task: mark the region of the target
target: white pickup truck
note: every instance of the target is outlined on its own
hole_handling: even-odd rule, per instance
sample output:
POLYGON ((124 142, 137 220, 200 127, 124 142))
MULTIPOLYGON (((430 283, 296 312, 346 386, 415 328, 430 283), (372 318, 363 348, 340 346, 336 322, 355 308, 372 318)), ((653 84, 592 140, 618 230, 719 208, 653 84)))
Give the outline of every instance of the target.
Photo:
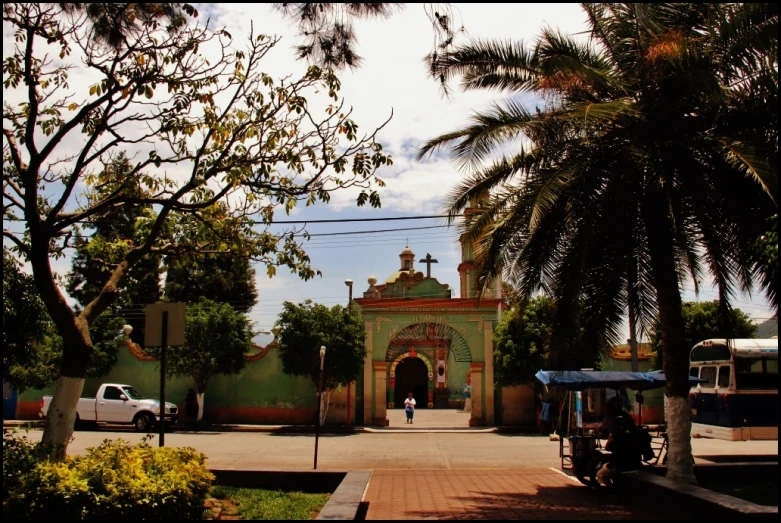
MULTIPOLYGON (((78 400, 77 410, 76 425, 87 423, 133 424, 136 430, 140 432, 148 432, 160 419, 160 400, 144 398, 135 388, 129 385, 108 383, 100 386, 96 398, 82 398, 78 400)), ((165 417, 167 422, 175 422, 178 417, 178 409, 175 404, 166 402, 165 417)), ((44 396, 41 401, 39 416, 44 419, 51 403, 52 396, 44 396)))

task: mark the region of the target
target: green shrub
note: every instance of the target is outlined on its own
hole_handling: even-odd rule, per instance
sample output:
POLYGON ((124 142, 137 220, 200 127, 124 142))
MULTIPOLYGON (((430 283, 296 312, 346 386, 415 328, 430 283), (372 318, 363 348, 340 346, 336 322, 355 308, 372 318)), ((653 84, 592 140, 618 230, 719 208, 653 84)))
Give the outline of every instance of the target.
POLYGON ((17 489, 20 483, 22 476, 31 471, 42 458, 39 448, 36 444, 29 440, 25 437, 19 436, 14 432, 4 430, 3 435, 3 501, 5 502, 9 497, 10 493, 17 489))
POLYGON ((203 513, 203 503, 209 493, 213 476, 205 466, 205 456, 193 448, 153 448, 145 442, 133 446, 122 440, 106 441, 98 447, 88 449, 88 455, 68 458, 62 463, 40 462, 21 477, 17 488, 13 490, 4 506, 4 518, 41 520, 46 519, 112 519, 119 520, 158 519, 200 519, 203 513))

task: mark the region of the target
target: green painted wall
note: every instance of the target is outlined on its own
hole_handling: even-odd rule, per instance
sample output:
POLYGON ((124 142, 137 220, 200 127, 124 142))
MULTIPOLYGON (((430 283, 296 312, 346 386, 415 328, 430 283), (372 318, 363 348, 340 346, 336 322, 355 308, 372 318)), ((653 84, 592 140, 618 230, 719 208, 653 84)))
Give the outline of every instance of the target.
MULTIPOLYGON (((282 366, 277 350, 272 348, 265 357, 256 362, 248 363, 243 371, 234 376, 216 376, 210 380, 205 397, 205 408, 226 407, 255 408, 317 408, 316 389, 310 379, 289 377, 282 372, 282 366)), ((158 362, 141 361, 134 357, 127 348, 123 347, 119 351, 117 364, 106 377, 88 379, 85 384, 84 397, 94 396, 101 383, 109 382, 130 384, 147 397, 159 398, 159 367, 158 362)), ((166 392, 166 400, 182 406, 188 388, 193 386, 190 379, 185 378, 167 379, 166 392)), ((53 393, 54 387, 44 390, 29 390, 19 396, 21 401, 38 401, 42 396, 53 393)))
POLYGON ((449 400, 464 400, 463 391, 466 382, 466 375, 469 368, 469 363, 463 362, 455 362, 454 355, 450 352, 447 365, 448 373, 448 384, 449 400))
MULTIPOLYGON (((644 407, 659 408, 664 408, 664 388, 643 391, 644 403, 644 407)), ((620 360, 609 358, 604 358, 601 366, 601 370, 608 371, 612 371, 631 372, 631 360, 620 360)), ((647 372, 652 370, 650 360, 639 360, 638 367, 640 372, 647 372)), ((630 393, 630 403, 634 404, 634 395, 630 393)))

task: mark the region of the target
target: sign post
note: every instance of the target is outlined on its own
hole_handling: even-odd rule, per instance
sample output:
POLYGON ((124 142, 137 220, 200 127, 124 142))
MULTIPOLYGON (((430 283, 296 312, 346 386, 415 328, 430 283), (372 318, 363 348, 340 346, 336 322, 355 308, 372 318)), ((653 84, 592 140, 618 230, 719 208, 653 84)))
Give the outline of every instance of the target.
POLYGON ((323 380, 324 364, 324 360, 326 349, 325 345, 320 347, 320 368, 318 392, 318 407, 316 424, 315 441, 314 466, 314 470, 317 470, 318 447, 321 419, 323 380))
POLYGON ((167 348, 169 344, 174 346, 185 345, 185 303, 157 303, 146 305, 145 347, 161 347, 160 362, 160 421, 158 425, 159 431, 159 447, 163 447, 165 443, 166 388, 167 348))

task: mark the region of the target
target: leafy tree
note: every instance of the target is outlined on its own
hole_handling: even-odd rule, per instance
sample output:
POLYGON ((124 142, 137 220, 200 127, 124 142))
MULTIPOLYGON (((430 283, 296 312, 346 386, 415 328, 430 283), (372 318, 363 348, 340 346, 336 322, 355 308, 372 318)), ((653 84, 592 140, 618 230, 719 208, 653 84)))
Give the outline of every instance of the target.
MULTIPOLYGON (((685 327, 685 345, 690 349, 699 342, 707 339, 722 338, 751 338, 756 337, 758 326, 754 323, 749 315, 738 309, 731 309, 725 313, 722 309, 718 300, 707 302, 683 302, 682 311, 685 327)), ((650 343, 654 355, 652 363, 656 369, 662 361, 661 354, 662 346, 660 321, 657 319, 650 334, 650 343)))
POLYGON ((48 318, 45 307, 39 296, 32 276, 23 273, 19 263, 10 251, 4 245, 3 252, 3 381, 10 381, 17 391, 26 388, 23 384, 12 379, 12 369, 29 367, 35 364, 36 355, 32 347, 39 344, 43 341, 48 324, 48 318))
POLYGON ((256 304, 258 295, 255 283, 255 271, 248 259, 217 255, 197 255, 192 255, 173 257, 167 262, 166 269, 165 295, 168 301, 175 302, 194 303, 201 297, 206 297, 217 302, 228 303, 238 311, 246 313, 256 304))
POLYGON ((287 301, 283 303, 283 309, 276 324, 279 329, 279 350, 284 372, 289 375, 310 377, 317 388, 320 377, 320 347, 326 346, 323 374, 323 394, 320 422, 322 426, 326 417, 330 399, 330 392, 340 386, 346 386, 355 380, 362 371, 366 354, 364 327, 359 314, 339 305, 329 308, 321 304, 314 304, 310 299, 301 304, 297 305, 287 301))
POLYGON ((555 315, 554 301, 545 296, 538 296, 506 312, 494 331, 493 339, 494 347, 494 381, 500 386, 514 386, 533 382, 535 373, 540 370, 573 370, 583 368, 597 368, 601 353, 590 353, 574 341, 564 346, 551 345, 551 336, 555 315))
POLYGON ((521 302, 520 296, 512 284, 506 281, 502 281, 502 293, 505 303, 509 309, 516 308, 520 306, 521 302))
MULTIPOLYGON (((117 208, 109 208, 89 219, 84 226, 92 231, 87 235, 76 232, 76 253, 72 260, 72 270, 67 276, 66 291, 84 307, 93 301, 100 293, 105 283, 124 254, 127 239, 136 239, 144 223, 156 217, 151 206, 125 206, 117 208)), ((148 255, 128 270, 124 285, 112 307, 116 314, 127 318, 127 322, 133 327, 131 338, 134 342, 143 345, 145 328, 143 309, 145 305, 159 301, 161 295, 160 274, 160 256, 148 255)), ((143 192, 137 179, 127 179, 133 168, 129 158, 122 152, 105 166, 99 177, 104 185, 126 184, 129 195, 141 196, 143 192)), ((99 190, 95 196, 99 199, 108 196, 99 190)))
POLYGON ((450 79, 460 75, 465 89, 491 89, 536 94, 542 105, 529 110, 515 97, 474 116, 469 126, 431 140, 421 151, 421 157, 447 145, 469 176, 451 193, 449 212, 455 218, 471 199, 492 191, 489 207, 464 226, 468 240, 476 242, 476 269, 481 285, 503 270, 526 300, 540 289, 555 300, 553 337, 570 337, 579 323, 586 346, 607 347, 621 340, 623 312, 630 310, 637 325, 647 332, 658 314, 666 379, 665 399, 670 443, 668 477, 694 482, 690 435, 688 352, 679 283, 687 272, 696 283, 708 272, 718 286, 722 304, 726 307, 737 287, 747 291, 766 268, 759 263, 751 243, 763 233, 766 217, 777 213, 778 4, 672 4, 584 4, 591 38, 587 43, 546 28, 534 44, 476 40, 444 54, 433 64, 432 76, 450 79))
POLYGON ((161 28, 156 20, 136 19, 138 26, 124 38, 121 53, 93 37, 93 26, 82 17, 69 16, 58 4, 5 3, 2 19, 16 39, 4 58, 3 161, 4 236, 29 260, 39 294, 63 341, 63 362, 43 436, 44 443, 57 450, 52 459, 64 458, 93 345, 89 327, 114 304, 124 288, 130 269, 148 256, 190 252, 217 253, 252 259, 266 265, 271 275, 279 265, 308 280, 317 274, 293 230, 269 231, 278 207, 288 212, 302 200, 308 205, 329 201, 331 192, 351 187, 357 189, 357 204, 380 205, 375 171, 390 161, 375 140, 377 130, 361 134, 339 96, 340 82, 332 71, 311 66, 302 77, 275 80, 259 70, 261 61, 278 40, 250 33, 245 49, 236 49, 228 32, 187 25, 161 28), (137 236, 113 244, 118 250, 112 270, 97 295, 78 312, 69 305, 50 263, 74 245, 76 231, 110 208, 151 206, 157 213, 138 224, 137 236), (98 172, 124 151, 134 151, 131 171, 120 179, 105 179, 98 172), (68 77, 77 66, 80 78, 95 78, 94 84, 80 91, 68 77), (311 108, 306 97, 320 94, 333 102, 322 110, 311 108), (195 239, 190 232, 200 227, 212 231, 195 239), (53 47, 59 50, 59 60, 51 60, 53 47), (224 220, 213 220, 218 213, 228 213, 224 220))
MULTIPOLYGON (((58 376, 63 352, 62 341, 41 300, 32 277, 22 272, 19 263, 5 247, 3 253, 3 379, 19 392, 31 388, 42 389, 55 383, 58 376)), ((86 376, 99 377, 107 374, 116 363, 121 329, 124 323, 121 317, 105 314, 98 317, 90 328, 90 335, 94 344, 94 350, 91 354, 86 369, 86 376)))
MULTIPOLYGON (((168 301, 190 303, 196 303, 202 296, 214 301, 228 303, 240 312, 246 312, 257 302, 257 292, 255 284, 255 271, 249 258, 205 253, 172 254, 166 258, 166 270, 165 295, 168 301)), ((202 224, 193 223, 188 225, 185 233, 191 242, 210 243, 215 241, 213 229, 202 224)), ((231 219, 228 209, 221 205, 214 208, 210 213, 210 220, 223 222, 231 219)), ((233 228, 251 230, 253 221, 246 218, 234 219, 233 228)), ((269 266, 267 272, 271 277, 275 272, 275 266, 269 266)))
POLYGON ((187 307, 185 331, 187 343, 182 346, 169 348, 167 355, 167 373, 169 377, 191 377, 198 397, 199 410, 197 420, 202 420, 205 394, 210 379, 216 375, 233 375, 241 371, 245 365, 245 355, 249 353, 252 346, 253 332, 248 318, 243 314, 238 312, 227 303, 219 303, 205 298, 187 307))
MULTIPOLYGON (((202 297, 218 302, 228 303, 240 312, 246 312, 257 302, 257 292, 255 284, 255 271, 249 258, 203 253, 187 253, 168 256, 166 262, 166 272, 165 295, 167 300, 175 302, 195 303, 202 297)), ((213 242, 213 230, 196 223, 185 232, 192 242, 213 242)), ((230 219, 228 210, 222 206, 217 206, 210 214, 211 220, 221 222, 230 219)), ((245 218, 236 220, 232 227, 251 230, 252 220, 245 218)), ((269 266, 267 272, 271 277, 275 272, 275 266, 269 266)))

